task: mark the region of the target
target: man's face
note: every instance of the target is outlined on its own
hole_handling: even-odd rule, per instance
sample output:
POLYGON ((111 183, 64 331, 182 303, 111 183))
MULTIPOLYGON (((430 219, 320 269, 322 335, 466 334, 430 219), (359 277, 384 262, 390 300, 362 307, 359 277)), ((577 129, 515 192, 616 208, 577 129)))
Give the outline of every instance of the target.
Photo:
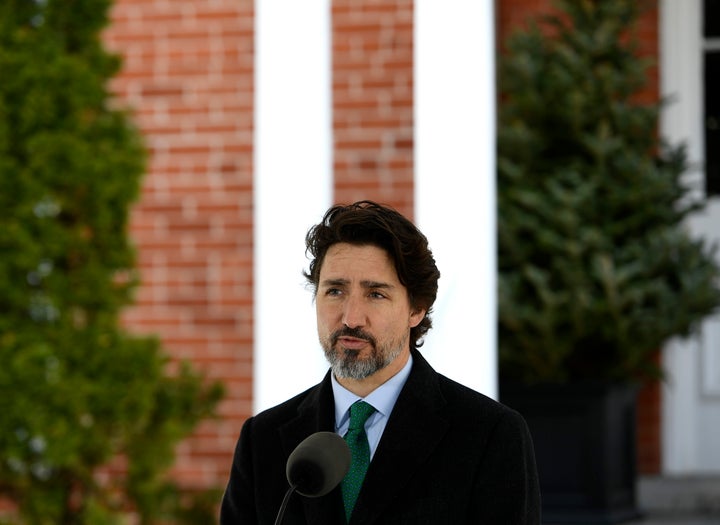
POLYGON ((410 354, 409 339, 410 329, 420 323, 425 313, 424 309, 415 311, 410 306, 407 289, 400 283, 393 262, 384 250, 375 246, 338 243, 328 249, 320 271, 316 301, 317 323, 320 342, 337 378, 360 380, 378 373, 386 380, 402 368, 410 354))

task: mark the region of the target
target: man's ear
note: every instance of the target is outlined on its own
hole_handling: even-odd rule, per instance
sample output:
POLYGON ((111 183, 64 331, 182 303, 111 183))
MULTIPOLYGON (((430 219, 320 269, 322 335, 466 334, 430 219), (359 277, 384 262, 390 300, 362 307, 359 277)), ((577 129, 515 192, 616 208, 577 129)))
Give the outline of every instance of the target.
POLYGON ((426 314, 426 310, 423 308, 418 308, 411 311, 409 326, 412 328, 416 327, 424 318, 426 314))

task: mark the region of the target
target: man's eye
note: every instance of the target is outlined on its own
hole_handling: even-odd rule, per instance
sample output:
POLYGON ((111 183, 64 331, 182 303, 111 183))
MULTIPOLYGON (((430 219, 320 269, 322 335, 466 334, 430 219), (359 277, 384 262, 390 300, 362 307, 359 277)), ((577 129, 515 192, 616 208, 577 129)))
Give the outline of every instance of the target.
POLYGON ((325 293, 325 295, 331 296, 335 296, 340 294, 341 292, 341 290, 336 288, 328 288, 325 293))
POLYGON ((384 299, 385 297, 385 295, 380 292, 370 292, 370 296, 375 299, 384 299))

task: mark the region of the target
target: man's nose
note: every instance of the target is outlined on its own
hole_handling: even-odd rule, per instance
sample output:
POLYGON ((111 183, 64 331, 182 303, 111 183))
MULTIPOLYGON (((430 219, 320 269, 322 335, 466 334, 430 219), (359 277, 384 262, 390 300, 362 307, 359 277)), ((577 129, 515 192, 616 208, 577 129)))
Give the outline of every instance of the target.
POLYGON ((343 316, 342 320, 344 325, 350 328, 354 328, 364 326, 366 322, 366 314, 364 305, 361 297, 353 296, 349 296, 344 305, 343 316))

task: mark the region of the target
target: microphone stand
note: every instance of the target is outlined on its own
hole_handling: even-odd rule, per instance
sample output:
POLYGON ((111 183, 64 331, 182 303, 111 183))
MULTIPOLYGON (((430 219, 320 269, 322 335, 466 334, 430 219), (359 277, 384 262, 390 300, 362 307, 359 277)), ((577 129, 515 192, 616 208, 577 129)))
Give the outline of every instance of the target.
POLYGON ((287 505, 292 495, 296 490, 298 484, 292 484, 286 492, 282 502, 274 525, 281 525, 287 505))

